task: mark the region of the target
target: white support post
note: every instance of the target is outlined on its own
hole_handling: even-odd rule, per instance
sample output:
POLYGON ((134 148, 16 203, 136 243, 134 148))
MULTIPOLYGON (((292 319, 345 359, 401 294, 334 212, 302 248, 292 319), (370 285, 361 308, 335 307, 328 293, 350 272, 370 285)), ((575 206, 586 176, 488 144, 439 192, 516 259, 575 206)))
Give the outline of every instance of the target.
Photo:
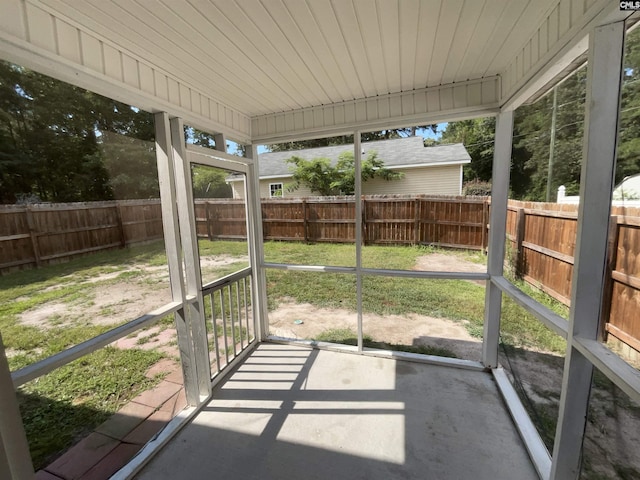
POLYGON ((502 291, 491 282, 491 277, 502 277, 504 260, 506 231, 506 224, 511 158, 513 121, 513 111, 507 111, 499 114, 496 121, 494 155, 492 173, 492 185, 490 226, 488 244, 488 273, 490 278, 487 282, 485 301, 485 310, 483 340, 483 364, 489 368, 496 368, 498 364, 498 349, 500 329, 502 291))
POLYGON ((253 270, 251 287, 252 291, 252 307, 254 324, 257 338, 261 341, 265 341, 269 333, 269 326, 267 304, 266 275, 264 264, 264 250, 259 175, 259 162, 257 150, 257 145, 253 144, 247 147, 246 155, 253 160, 253 164, 249 166, 249 171, 245 180, 245 197, 247 204, 247 233, 251 265, 253 270))
POLYGON ((593 368, 593 364, 577 350, 574 344, 574 337, 597 341, 599 320, 604 285, 608 229, 616 160, 617 133, 621 87, 625 25, 622 21, 594 28, 590 36, 588 64, 583 164, 581 173, 580 202, 573 276, 568 338, 558 422, 554 447, 551 479, 576 479, 580 476, 582 446, 588 410, 593 368))
POLYGON ((362 176, 361 172, 362 168, 361 131, 354 131, 354 164, 355 186, 354 190, 355 200, 355 238, 356 260, 356 291, 357 313, 357 343, 358 351, 363 352, 363 316, 362 311, 363 307, 362 302, 362 209, 362 176))
POLYGON ((26 435, 14 388, 8 363, 5 354, 4 345, 0 334, 0 479, 29 480, 35 478, 26 435))
POLYGON ((199 397, 195 356, 192 339, 185 308, 186 302, 181 254, 182 250, 179 230, 171 140, 169 117, 166 112, 155 113, 155 121, 156 153, 161 204, 165 247, 169 269, 171 293, 173 301, 182 302, 182 307, 175 315, 175 320, 187 403, 192 406, 198 405, 199 397))
POLYGON ((191 172, 186 150, 183 122, 180 118, 172 118, 170 122, 172 150, 176 190, 176 198, 181 240, 185 269, 186 291, 186 303, 185 308, 194 345, 195 361, 199 396, 208 397, 211 392, 211 378, 210 361, 205 321, 201 274, 195 216, 191 172))

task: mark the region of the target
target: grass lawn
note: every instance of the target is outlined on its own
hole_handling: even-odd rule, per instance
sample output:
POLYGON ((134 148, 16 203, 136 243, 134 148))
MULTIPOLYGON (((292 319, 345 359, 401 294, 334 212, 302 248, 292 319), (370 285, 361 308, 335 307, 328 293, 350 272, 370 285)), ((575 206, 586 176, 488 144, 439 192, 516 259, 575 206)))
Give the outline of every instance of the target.
MULTIPOLYGON (((0 326, 12 371, 58 352, 114 327, 83 322, 56 324, 56 318, 47 319, 48 327, 26 325, 19 321, 20 315, 53 300, 67 304, 90 304, 92 288, 129 280, 146 281, 133 267, 140 264, 159 267, 167 264, 162 242, 125 249, 99 253, 61 264, 0 277, 0 326), (87 279, 102 277, 108 278, 102 282, 88 283, 87 279)), ((44 466, 53 454, 62 450, 103 421, 129 399, 160 380, 144 377, 145 370, 163 357, 163 353, 135 348, 124 350, 108 347, 21 387, 19 394, 24 421, 36 467, 44 466)), ((372 276, 363 280, 363 300, 365 312, 402 315, 412 313, 462 321, 472 335, 482 336, 485 291, 482 285, 462 280, 421 280, 372 276)), ((355 311, 355 277, 350 274, 330 274, 274 270, 267 270, 269 305, 272 310, 285 299, 326 307, 339 307, 355 311)), ((268 242, 265 246, 265 258, 270 262, 315 265, 325 264, 351 266, 355 264, 353 245, 268 242)), ((503 306, 502 335, 505 342, 515 346, 532 346, 547 351, 560 352, 564 351, 564 342, 512 302, 505 300, 503 306)), ((412 269, 418 257, 438 251, 427 247, 366 246, 363 250, 363 265, 370 268, 412 269)), ((228 256, 230 261, 207 271, 207 275, 218 278, 246 266, 247 243, 201 240, 200 245, 201 256, 228 256)), ((321 340, 347 342, 354 338, 351 331, 335 331, 325 333, 321 340)), ((472 262, 483 263, 485 258, 479 252, 450 252, 446 255, 455 255, 472 262)), ((367 345, 402 350, 408 347, 400 345, 384 345, 367 338, 367 345)), ((552 301, 544 300, 562 315, 564 307, 552 301)), ((418 352, 445 355, 447 351, 423 350, 418 352)))
MULTIPOLYGON (((473 336, 482 337, 485 291, 483 286, 469 281, 398 278, 377 276, 370 276, 363 279, 363 308, 365 313, 405 315, 411 313, 465 322, 466 327, 473 336)), ((355 276, 346 274, 267 270, 269 308, 274 309, 282 299, 292 299, 299 303, 308 303, 322 307, 356 309, 355 276)), ((535 318, 505 296, 501 326, 502 341, 510 345, 532 347, 543 350, 560 353, 564 352, 566 345, 563 339, 548 329, 535 318)), ((321 265, 320 260, 330 258, 332 265, 349 266, 353 249, 352 245, 332 244, 307 245, 299 243, 267 242, 265 246, 265 257, 279 263, 285 263, 289 255, 296 260, 289 263, 304 263, 312 265, 321 265)), ((419 256, 442 251, 431 247, 391 246, 368 246, 363 249, 363 264, 370 268, 402 269, 411 270, 419 256)), ((520 282, 519 287, 561 315, 567 316, 567 308, 550 297, 520 282)), ((446 251, 447 255, 454 255, 475 263, 484 263, 484 257, 480 252, 446 251)))
MULTIPOLYGON (((18 397, 35 469, 45 466, 54 457, 101 423, 131 398, 159 382, 159 378, 147 379, 144 372, 164 356, 160 353, 138 349, 124 350, 107 347, 19 387, 18 397)), ((18 322, 19 315, 53 300, 67 304, 82 302, 89 305, 91 287, 82 281, 102 275, 120 272, 129 266, 144 263, 148 265, 164 265, 166 261, 161 243, 100 253, 66 263, 43 268, 18 272, 0 278, 0 328, 5 346, 8 350, 10 369, 15 370, 70 347, 110 329, 113 325, 70 324, 57 326, 54 318, 46 328, 18 322)), ((118 281, 117 277, 107 282, 118 281)))

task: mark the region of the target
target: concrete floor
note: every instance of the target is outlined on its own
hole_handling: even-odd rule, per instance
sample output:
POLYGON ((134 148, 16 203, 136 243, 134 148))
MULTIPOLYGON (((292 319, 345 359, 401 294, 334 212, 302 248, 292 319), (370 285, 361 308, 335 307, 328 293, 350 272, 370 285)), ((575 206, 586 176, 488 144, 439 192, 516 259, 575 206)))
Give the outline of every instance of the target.
POLYGON ((193 478, 252 479, 350 479, 383 480, 396 479, 473 480, 492 479, 526 480, 538 478, 490 374, 459 369, 284 345, 261 344, 214 394, 214 398, 135 478, 142 480, 193 478))

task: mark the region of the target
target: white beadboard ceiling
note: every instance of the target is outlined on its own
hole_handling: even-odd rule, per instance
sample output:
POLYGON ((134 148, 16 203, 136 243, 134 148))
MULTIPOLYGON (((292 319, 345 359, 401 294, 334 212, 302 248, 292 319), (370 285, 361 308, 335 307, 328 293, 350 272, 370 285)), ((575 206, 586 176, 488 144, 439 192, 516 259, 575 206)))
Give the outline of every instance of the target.
POLYGON ((154 64, 187 83, 251 117, 272 113, 430 87, 500 74, 557 2, 552 0, 188 0, 40 0, 47 6, 154 64))
POLYGON ((496 113, 500 107, 517 105, 552 81, 586 51, 588 31, 595 25, 621 17, 617 2, 603 0, 0 0, 0 56, 109 96, 154 111, 165 111, 205 130, 221 132, 239 141, 273 141, 411 124, 429 123, 496 113))

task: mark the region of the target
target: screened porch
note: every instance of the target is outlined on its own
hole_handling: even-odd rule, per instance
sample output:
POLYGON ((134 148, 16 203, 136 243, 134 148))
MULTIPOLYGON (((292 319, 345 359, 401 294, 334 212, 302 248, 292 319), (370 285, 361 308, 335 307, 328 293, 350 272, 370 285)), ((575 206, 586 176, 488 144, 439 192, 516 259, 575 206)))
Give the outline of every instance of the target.
MULTIPOLYGON (((155 143, 171 302, 106 333, 25 368, 10 372, 4 354, 0 356, 0 477, 22 479, 35 477, 14 391, 24 384, 174 314, 186 406, 111 478, 194 478, 217 475, 257 478, 505 478, 578 479, 583 469, 583 447, 595 371, 636 404, 640 399, 640 373, 600 341, 599 329, 616 150, 625 32, 635 24, 637 15, 607 1, 481 2, 370 2, 220 1, 171 4, 137 1, 124 6, 115 1, 5 0, 0 21, 0 56, 154 113, 155 143), (362 133, 387 128, 484 117, 496 116, 487 266, 479 272, 392 268, 368 263, 363 237, 362 203, 355 200, 353 256, 349 264, 315 264, 266 257, 259 189, 259 146, 339 135, 353 135, 356 199, 361 199, 362 133), (584 62, 588 63, 586 115, 577 235, 569 319, 562 317, 518 288, 506 277, 504 269, 514 110, 539 96, 584 62), (465 359, 381 349, 367 345, 365 298, 372 278, 405 279, 420 285, 451 280, 481 283, 485 291, 479 358, 465 359), (556 431, 551 439, 542 439, 504 366, 500 348, 502 308, 506 298, 565 342, 556 431), (355 305, 353 345, 272 335, 268 272, 297 272, 348 279, 355 305), (243 181, 248 266, 210 282, 203 280, 191 171, 196 166, 224 169, 243 181), (185 123, 216 135, 216 150, 186 144, 184 136, 185 123), (227 138, 246 147, 243 156, 227 153, 227 138)), ((49 471, 40 472, 41 478, 62 478, 49 471)))

